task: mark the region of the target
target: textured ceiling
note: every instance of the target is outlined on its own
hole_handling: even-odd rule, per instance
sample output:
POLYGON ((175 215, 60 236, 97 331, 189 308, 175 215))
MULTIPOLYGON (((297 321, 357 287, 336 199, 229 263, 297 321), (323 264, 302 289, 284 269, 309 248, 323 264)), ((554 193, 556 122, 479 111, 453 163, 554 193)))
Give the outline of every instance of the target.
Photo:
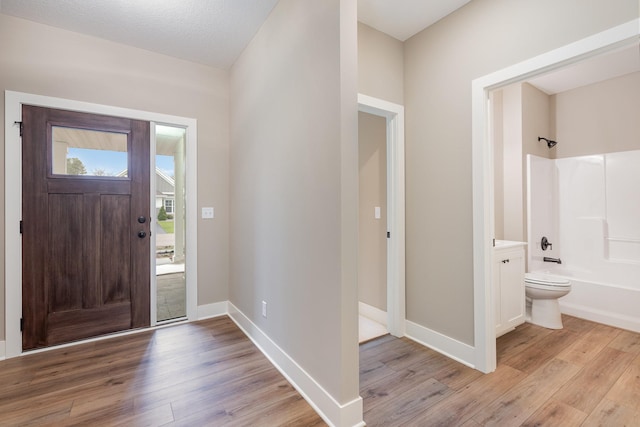
POLYGON ((65 29, 212 66, 225 69, 230 67, 257 31, 275 5, 278 0, 64 0, 0 0, 0 12, 6 14, 65 29))

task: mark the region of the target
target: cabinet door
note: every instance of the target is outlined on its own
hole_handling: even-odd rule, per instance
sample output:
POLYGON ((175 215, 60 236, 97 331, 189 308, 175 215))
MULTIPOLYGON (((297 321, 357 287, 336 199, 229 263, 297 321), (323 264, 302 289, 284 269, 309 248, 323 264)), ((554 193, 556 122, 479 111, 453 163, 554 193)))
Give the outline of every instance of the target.
POLYGON ((503 264, 502 261, 502 257, 498 256, 494 261, 493 271, 494 309, 496 330, 496 334, 499 336, 504 330, 502 311, 501 283, 502 279, 502 268, 503 264))
POLYGON ((512 251, 508 253, 507 262, 500 262, 500 275, 501 323, 503 327, 511 329, 524 322, 525 308, 524 279, 524 258, 523 251, 512 251))

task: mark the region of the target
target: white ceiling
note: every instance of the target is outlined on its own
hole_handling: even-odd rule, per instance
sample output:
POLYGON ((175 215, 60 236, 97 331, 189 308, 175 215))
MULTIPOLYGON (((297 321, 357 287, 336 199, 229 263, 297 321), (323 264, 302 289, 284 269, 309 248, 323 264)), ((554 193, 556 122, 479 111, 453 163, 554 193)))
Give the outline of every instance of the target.
MULTIPOLYGON (((255 34, 278 0, 52 0, 0 0, 0 13, 14 16, 60 28, 97 37, 159 53, 224 69, 229 68, 255 34)), ((358 0, 359 17, 364 23, 403 41, 465 4, 471 0, 358 0)))
POLYGON ((590 58, 549 73, 527 80, 531 84, 550 95, 558 93, 632 73, 640 71, 640 44, 636 43, 627 47, 590 58))
POLYGON ((230 67, 255 34, 278 0, 69 0, 0 0, 0 13, 6 14, 88 35, 94 36, 183 59, 225 69, 230 67))
POLYGON ((358 0, 358 20, 401 41, 404 41, 468 3, 471 0, 358 0))

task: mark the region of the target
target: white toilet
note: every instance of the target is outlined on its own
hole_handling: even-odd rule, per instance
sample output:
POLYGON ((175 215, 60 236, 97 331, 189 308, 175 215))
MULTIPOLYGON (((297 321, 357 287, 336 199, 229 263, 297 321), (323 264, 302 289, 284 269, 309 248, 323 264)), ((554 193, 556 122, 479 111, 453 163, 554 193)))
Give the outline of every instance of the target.
POLYGON ((540 273, 525 273, 525 293, 527 302, 526 307, 526 320, 533 324, 552 329, 563 329, 558 299, 559 298, 569 293, 571 289, 571 284, 569 280, 551 275, 540 273))

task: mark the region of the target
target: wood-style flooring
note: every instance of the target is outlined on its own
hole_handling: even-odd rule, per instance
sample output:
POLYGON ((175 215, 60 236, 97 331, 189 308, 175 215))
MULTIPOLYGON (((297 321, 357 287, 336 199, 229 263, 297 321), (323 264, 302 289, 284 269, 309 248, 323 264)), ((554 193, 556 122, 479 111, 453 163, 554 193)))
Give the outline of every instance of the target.
MULTIPOLYGON (((0 362, 0 426, 48 425, 124 426, 325 426, 321 419, 228 317, 222 317, 28 355, 0 362)), ((408 340, 385 336, 360 345, 360 393, 364 400, 364 418, 368 426, 640 426, 640 334, 564 316, 565 329, 554 331, 527 324, 497 340, 498 368, 494 373, 485 375, 408 340)))
POLYGON ((497 340, 498 367, 495 372, 485 375, 404 338, 399 339, 388 336, 360 345, 360 394, 364 400, 364 419, 368 426, 585 426, 640 426, 640 334, 635 333, 563 315, 564 329, 554 331, 526 323, 497 340))
POLYGON ((307 426, 326 425, 311 407, 227 316, 214 319, 180 325, 14 358, 0 362, 0 426, 227 426, 271 426, 294 425, 307 426))

